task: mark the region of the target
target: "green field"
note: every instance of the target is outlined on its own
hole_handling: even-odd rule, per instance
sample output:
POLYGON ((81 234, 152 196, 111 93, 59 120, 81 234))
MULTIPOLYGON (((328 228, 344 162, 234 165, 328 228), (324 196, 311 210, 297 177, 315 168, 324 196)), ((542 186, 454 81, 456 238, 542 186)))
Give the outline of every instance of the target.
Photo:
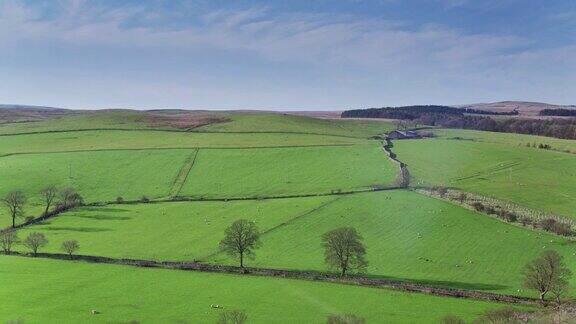
POLYGON ((362 190, 390 185, 398 171, 396 166, 389 161, 379 144, 336 147, 244 149, 201 149, 180 195, 199 197, 255 197, 259 196, 328 193, 335 190, 339 191, 362 190))
POLYGON ((348 145, 353 144, 365 144, 369 141, 363 139, 323 135, 295 134, 262 134, 248 133, 244 134, 230 133, 197 133, 149 130, 145 131, 113 130, 111 131, 81 131, 54 133, 0 136, 0 156, 19 153, 33 153, 114 149, 145 149, 168 148, 193 148, 202 147, 206 148, 257 147, 292 146, 348 145))
POLYGON ((576 155, 566 153, 506 144, 481 142, 466 140, 431 139, 427 140, 409 140, 395 141, 393 149, 400 160, 408 164, 411 174, 416 180, 412 184, 421 185, 444 185, 516 203, 527 207, 576 219, 576 161, 576 155))
POLYGON ((321 119, 309 117, 275 113, 224 113, 223 115, 229 118, 229 122, 211 124, 197 128, 193 131, 204 132, 247 132, 251 133, 258 132, 284 132, 293 133, 324 134, 365 138, 385 133, 394 129, 392 123, 386 121, 372 120, 332 119, 321 119))
POLYGON ((502 308, 503 304, 400 292, 381 289, 284 279, 201 273, 172 270, 134 268, 125 266, 103 265, 1 256, 0 298, 3 302, 0 308, 0 318, 5 321, 21 319, 26 323, 126 323, 133 320, 142 323, 215 323, 223 310, 242 309, 248 314, 250 323, 324 323, 328 314, 353 313, 365 318, 368 322, 421 323, 436 322, 445 315, 452 313, 470 321, 488 309, 502 308), (222 305, 223 309, 210 308, 212 304, 222 305), (96 310, 101 313, 93 316, 90 310, 96 310))
POLYGON ((432 131, 437 137, 445 139, 456 138, 485 142, 521 146, 526 146, 527 143, 534 144, 549 144, 554 150, 567 151, 576 153, 576 141, 572 140, 555 138, 540 136, 520 134, 510 133, 504 133, 457 129, 437 129, 432 131))
POLYGON ((268 231, 290 220, 332 201, 335 197, 315 197, 296 199, 278 199, 254 201, 206 202, 180 202, 126 205, 117 205, 102 207, 87 207, 65 213, 43 224, 32 226, 20 233, 24 237, 28 231, 43 231, 51 242, 46 251, 58 252, 62 240, 77 239, 81 245, 81 253, 93 255, 164 260, 199 260, 218 252, 218 243, 223 237, 224 229, 237 219, 244 218, 255 221, 262 231, 268 231))
MULTIPOLYGON (((21 190, 26 194, 28 201, 25 211, 25 216, 39 216, 43 210, 40 192, 43 188, 49 185, 75 188, 84 198, 86 202, 114 201, 118 196, 126 200, 135 200, 145 195, 150 198, 159 198, 168 196, 177 175, 187 157, 195 152, 191 149, 184 150, 130 150, 108 151, 92 151, 69 153, 28 154, 0 157, 0 173, 4 182, 0 189, 0 196, 4 196, 9 190, 21 190)), ((0 225, 7 225, 10 221, 5 209, 3 207, 0 211, 0 225)))
POLYGON ((237 261, 218 253, 218 243, 226 226, 239 218, 254 220, 263 232, 262 247, 258 250, 256 259, 247 261, 249 265, 267 267, 325 271, 320 235, 339 226, 355 226, 364 237, 370 264, 367 274, 453 287, 526 295, 527 291, 521 291, 522 266, 546 249, 555 249, 566 256, 570 266, 576 266, 576 245, 570 241, 551 235, 513 226, 442 201, 412 192, 395 190, 335 197, 319 197, 230 202, 182 202, 85 208, 63 214, 45 224, 31 226, 20 235, 33 231, 43 231, 51 242, 47 251, 57 252, 61 242, 70 239, 79 240, 82 254, 165 260, 194 260, 234 264, 237 261))

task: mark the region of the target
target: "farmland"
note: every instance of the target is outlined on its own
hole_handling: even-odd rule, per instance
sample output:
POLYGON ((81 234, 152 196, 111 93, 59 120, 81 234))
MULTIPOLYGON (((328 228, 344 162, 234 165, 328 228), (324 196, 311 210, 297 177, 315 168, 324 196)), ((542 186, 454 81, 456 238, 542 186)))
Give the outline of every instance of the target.
POLYGON ((367 274, 437 285, 515 294, 522 290, 522 267, 546 248, 557 250, 565 256, 569 265, 576 266, 576 259, 573 255, 576 247, 571 241, 551 235, 513 226, 445 202, 408 191, 385 191, 387 192, 363 193, 338 197, 318 197, 226 202, 182 202, 130 205, 114 205, 103 207, 88 207, 66 213, 46 223, 29 227, 22 235, 34 230, 45 233, 50 243, 45 251, 58 253, 61 241, 76 239, 82 244, 82 252, 86 254, 127 258, 165 260, 194 260, 235 265, 238 261, 218 252, 218 243, 226 226, 241 216, 257 223, 262 233, 262 247, 257 251, 255 259, 247 262, 250 266, 325 271, 329 270, 324 264, 320 236, 330 229, 341 226, 355 226, 363 236, 369 249, 367 274), (511 256, 510 260, 501 258, 502 253, 511 256))
MULTIPOLYGON (((40 251, 60 254, 62 241, 78 240, 82 255, 164 261, 192 261, 218 265, 237 265, 238 260, 223 253, 218 246, 226 228, 241 217, 253 222, 261 232, 261 243, 254 257, 246 260, 247 266, 334 273, 324 262, 321 235, 337 227, 350 226, 358 230, 367 248, 366 276, 441 287, 533 297, 533 292, 522 288, 522 268, 546 249, 558 250, 570 267, 576 266, 573 241, 534 229, 515 226, 413 190, 394 188, 399 169, 382 150, 382 142, 371 137, 393 128, 388 122, 333 120, 265 113, 217 113, 224 120, 190 129, 153 125, 139 115, 105 112, 90 129, 90 114, 36 122, 39 133, 26 134, 24 126, 5 127, 5 135, 0 137, 0 174, 5 181, 0 188, 0 196, 18 188, 27 196, 24 216, 39 216, 44 208, 39 191, 47 185, 75 188, 87 204, 18 230, 20 239, 35 231, 45 235, 49 243, 40 251)), ((255 323, 264 323, 279 317, 285 322, 322 322, 328 314, 352 312, 369 320, 387 318, 394 322, 426 322, 452 313, 471 320, 487 310, 505 306, 477 300, 463 300, 388 290, 309 281, 145 268, 2 256, 0 263, 9 275, 0 279, 10 293, 26 294, 25 300, 11 301, 0 316, 34 322, 50 316, 66 322, 91 321, 190 321, 197 317, 215 322, 219 311, 208 307, 215 302, 246 311, 255 323), (170 295, 170 307, 156 301, 158 295, 170 295), (45 298, 61 299, 47 306, 33 302, 45 298), (61 292, 79 287, 83 298, 61 292), (21 312, 23 302, 35 304, 25 314, 21 312), (88 313, 94 307, 103 312, 96 317, 88 313), (260 296, 255 301, 241 296, 260 296), (270 303, 265 300, 284 300, 280 303, 270 303), (39 285, 47 289, 31 291, 39 285), (118 291, 102 300, 111 291, 118 291)), ((570 216, 571 200, 536 196, 536 191, 547 179, 571 177, 571 154, 522 146, 516 138, 508 144, 503 137, 475 132, 473 140, 457 140, 458 136, 438 129, 438 139, 394 142, 393 151, 408 164, 417 184, 449 183, 446 179, 482 171, 512 160, 524 166, 507 171, 490 186, 477 179, 454 181, 465 189, 570 216), (516 188, 507 179, 531 176, 531 180, 516 188), (544 167, 549 160, 557 163, 556 167, 544 167), (440 159, 442 153, 449 154, 448 160, 440 159)), ((551 183, 546 189, 555 196, 572 188, 551 183)), ((6 209, 0 210, 1 226, 10 225, 6 209)), ((14 250, 25 254, 29 249, 19 244, 14 250)))
MULTIPOLYGON (((576 197, 576 170, 576 155, 557 151, 540 149, 518 144, 523 141, 527 143, 535 139, 531 137, 521 138, 522 135, 514 135, 511 144, 503 143, 502 135, 489 135, 477 140, 439 139, 398 141, 395 145, 394 150, 400 159, 407 164, 418 185, 444 185, 517 203, 527 207, 575 219, 576 201, 572 198, 576 197)), ((558 140, 561 144, 566 141, 558 140)))
POLYGON ((401 323, 436 321, 448 314, 458 315, 466 319, 473 319, 488 309, 501 308, 503 304, 406 293, 388 290, 294 280, 217 274, 195 273, 172 270, 143 269, 120 266, 88 264, 60 261, 25 259, 13 257, 1 257, 0 264, 3 274, 0 278, 0 296, 4 302, 0 312, 0 318, 30 322, 45 322, 56 318, 56 322, 79 323, 125 322, 134 321, 151 323, 162 322, 216 322, 220 312, 231 309, 241 309, 247 313, 251 322, 258 323, 276 322, 280 319, 287 323, 305 322, 322 323, 328 315, 336 313, 357 313, 372 322, 384 320, 401 323), (224 309, 211 308, 212 303, 222 305, 224 309), (101 314, 91 315, 90 310, 97 310, 101 314), (25 298, 11 298, 15 295, 25 298))

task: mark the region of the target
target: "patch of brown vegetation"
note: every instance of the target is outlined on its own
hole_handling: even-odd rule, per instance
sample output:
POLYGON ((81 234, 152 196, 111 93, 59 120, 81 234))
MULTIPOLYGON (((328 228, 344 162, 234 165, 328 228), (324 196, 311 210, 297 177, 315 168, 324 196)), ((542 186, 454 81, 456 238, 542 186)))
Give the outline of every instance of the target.
POLYGON ((230 121, 230 119, 222 116, 217 116, 212 114, 188 112, 182 112, 178 113, 150 113, 146 116, 145 121, 151 128, 166 128, 187 129, 191 129, 210 124, 226 122, 230 121))

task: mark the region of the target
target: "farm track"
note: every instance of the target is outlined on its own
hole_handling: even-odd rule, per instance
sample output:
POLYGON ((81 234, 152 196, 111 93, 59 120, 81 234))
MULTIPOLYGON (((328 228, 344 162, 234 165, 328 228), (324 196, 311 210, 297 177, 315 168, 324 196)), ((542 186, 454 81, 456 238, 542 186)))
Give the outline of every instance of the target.
MULTIPOLYGON (((538 300, 534 298, 472 290, 449 288, 425 284, 408 282, 383 278, 360 276, 356 275, 344 277, 331 273, 312 271, 305 271, 263 268, 256 268, 232 266, 193 262, 163 261, 112 258, 107 257, 84 255, 75 255, 72 260, 67 254, 45 253, 38 253, 36 258, 53 259, 72 262, 80 261, 89 263, 108 264, 149 268, 157 268, 214 273, 220 273, 266 277, 271 277, 323 282, 380 288, 427 294, 439 296, 483 300, 495 302, 526 304, 537 304, 538 300)), ((21 257, 34 257, 27 254, 13 252, 9 255, 21 257)))

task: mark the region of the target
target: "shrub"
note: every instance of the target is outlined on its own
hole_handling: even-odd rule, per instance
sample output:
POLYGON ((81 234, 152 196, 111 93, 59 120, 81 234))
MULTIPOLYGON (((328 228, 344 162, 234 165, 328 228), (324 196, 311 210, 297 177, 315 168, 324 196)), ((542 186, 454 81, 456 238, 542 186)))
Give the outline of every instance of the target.
POLYGON ((474 321, 474 323, 520 323, 516 316, 516 312, 513 308, 509 307, 505 307, 505 308, 493 310, 487 310, 483 316, 474 321))
POLYGON ((570 225, 565 223, 559 222, 552 218, 546 218, 540 222, 540 227, 545 230, 548 231, 564 236, 568 236, 572 234, 572 231, 570 225))
POLYGON ((442 198, 446 196, 447 192, 448 191, 446 187, 442 186, 440 186, 436 188, 436 190, 438 194, 442 198))
POLYGON ((523 226, 525 226, 529 225, 533 223, 531 219, 525 216, 524 216, 520 218, 520 222, 521 222, 523 226))
POLYGON ((353 314, 340 314, 336 315, 332 315, 328 316, 327 320, 327 324, 363 324, 365 323, 365 319, 360 317, 353 314))
POLYGON ((476 211, 483 212, 485 208, 483 204, 480 202, 473 202, 471 205, 476 211))
POLYGON ((78 241, 74 240, 66 240, 68 241, 64 241, 61 246, 61 250, 69 255, 69 256, 71 260, 73 255, 80 247, 78 241))
POLYGON ((116 198, 116 202, 119 203, 119 204, 124 202, 124 198, 120 196, 119 196, 116 198))
POLYGON ((229 310, 231 311, 226 311, 221 314, 219 319, 218 322, 220 324, 241 324, 246 323, 248 317, 245 312, 238 310, 229 310))
POLYGON ((140 199, 140 202, 145 203, 151 202, 150 201, 150 200, 147 196, 143 195, 140 199))

